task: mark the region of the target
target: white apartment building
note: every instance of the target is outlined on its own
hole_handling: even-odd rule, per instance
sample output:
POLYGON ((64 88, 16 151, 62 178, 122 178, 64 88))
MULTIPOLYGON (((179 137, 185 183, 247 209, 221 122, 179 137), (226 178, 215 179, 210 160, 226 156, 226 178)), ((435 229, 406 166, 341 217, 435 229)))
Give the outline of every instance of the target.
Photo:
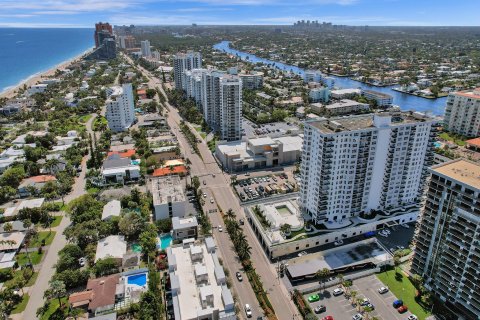
POLYGON ((361 89, 349 88, 345 89, 341 89, 333 90, 331 92, 331 97, 334 99, 350 99, 358 95, 361 95, 361 89))
POLYGON ((202 242, 198 241, 196 242, 192 239, 185 239, 182 244, 172 246, 167 249, 168 265, 170 277, 171 289, 171 300, 173 307, 175 320, 181 320, 214 319, 219 320, 233 320, 237 319, 235 312, 235 305, 231 291, 228 288, 226 283, 227 279, 215 249, 216 245, 212 237, 208 237, 202 242))
POLYGON ((120 86, 114 86, 107 89, 106 114, 106 118, 110 129, 115 132, 125 131, 135 122, 134 102, 132 86, 129 82, 120 86))
POLYGON ((447 104, 445 109, 444 122, 444 128, 450 132, 470 137, 476 137, 480 136, 480 87, 473 90, 451 93, 447 99, 447 104))
POLYGON ((220 105, 220 138, 223 140, 232 141, 241 139, 242 119, 242 84, 238 76, 224 75, 220 80, 220 98, 221 96, 220 105))
POLYGON ((438 121, 421 113, 413 112, 398 112, 396 113, 382 113, 307 121, 305 125, 301 170, 302 179, 300 204, 302 211, 310 216, 317 223, 341 221, 372 210, 381 210, 407 206, 418 202, 423 192, 428 167, 433 161, 434 140, 436 135, 438 121))
POLYGON ((141 51, 142 57, 150 58, 153 55, 151 54, 150 41, 148 40, 144 40, 142 41, 141 42, 141 51))
POLYGON ((187 202, 183 187, 179 176, 175 175, 169 175, 171 176, 157 177, 151 177, 151 190, 153 197, 153 202, 155 217, 156 220, 165 219, 175 217, 184 217, 186 212, 186 204, 187 202))
POLYGON ((239 74, 242 84, 243 89, 254 90, 259 89, 263 87, 263 73, 261 72, 251 72, 249 73, 245 73, 239 74))
POLYGON ((362 95, 367 99, 376 101, 378 107, 387 107, 392 105, 393 103, 393 96, 381 92, 370 90, 362 90, 362 95))
POLYGON ((303 79, 305 83, 314 82, 320 83, 322 81, 323 75, 319 70, 307 70, 304 72, 303 79))
POLYGON ((361 103, 356 101, 347 99, 344 99, 337 102, 327 105, 324 106, 324 110, 327 114, 332 115, 337 115, 353 113, 362 111, 366 111, 370 110, 370 105, 365 103, 361 103))
POLYGON ((175 85, 177 89, 184 88, 182 84, 184 80, 184 71, 201 68, 202 64, 202 60, 201 55, 199 52, 188 51, 187 53, 177 53, 174 57, 173 66, 174 64, 174 75, 175 85))
POLYGON ((222 140, 232 141, 241 139, 242 92, 242 83, 239 76, 231 75, 216 70, 198 69, 191 69, 183 72, 182 88, 188 96, 194 99, 198 104, 208 125, 215 131, 219 133, 222 140))
POLYGON ((464 159, 458 159, 429 168, 431 175, 426 195, 426 199, 415 237, 416 244, 412 264, 412 272, 422 276, 425 282, 425 287, 430 290, 451 309, 455 310, 460 319, 480 319, 480 291, 478 290, 480 265, 480 246, 479 242, 480 220, 480 165, 464 159))
POLYGON ((324 87, 318 87, 310 89, 309 93, 309 97, 310 101, 315 103, 320 102, 326 103, 329 101, 330 97, 330 91, 328 88, 324 87))

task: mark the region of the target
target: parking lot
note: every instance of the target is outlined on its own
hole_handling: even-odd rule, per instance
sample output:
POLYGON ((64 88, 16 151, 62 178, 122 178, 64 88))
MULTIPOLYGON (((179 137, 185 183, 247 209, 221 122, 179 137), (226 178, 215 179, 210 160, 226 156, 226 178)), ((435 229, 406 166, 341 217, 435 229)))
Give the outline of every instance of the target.
POLYGON ((238 180, 234 187, 236 192, 242 201, 247 201, 271 196, 275 194, 284 194, 297 191, 298 186, 294 178, 286 173, 279 173, 277 174, 272 174, 254 177, 249 177, 244 179, 238 180))
POLYGON ((258 125, 243 117, 242 124, 242 129, 245 137, 250 138, 261 136, 276 136, 283 135, 287 134, 287 130, 292 133, 295 133, 299 131, 299 127, 292 123, 280 122, 271 123, 265 124, 260 124, 258 125))
POLYGON ((383 236, 380 234, 377 235, 377 239, 389 250, 393 253, 395 250, 403 248, 408 248, 413 238, 415 227, 415 223, 406 224, 408 228, 403 227, 399 225, 388 228, 386 229, 390 230, 390 234, 386 236, 383 236))
MULTIPOLYGON (((354 291, 358 292, 356 298, 367 298, 374 307, 374 309, 370 314, 370 319, 374 316, 379 319, 388 320, 392 319, 405 320, 412 314, 408 311, 401 314, 391 305, 397 298, 389 291, 383 294, 378 293, 378 289, 385 285, 374 275, 354 280, 350 292, 354 291)), ((319 320, 328 315, 333 316, 334 319, 347 320, 352 319, 355 314, 359 313, 358 309, 343 295, 337 296, 333 296, 332 292, 335 287, 326 288, 326 291, 321 290, 319 294, 320 300, 310 304, 312 310, 316 307, 322 305, 326 306, 326 311, 316 315, 319 320)), ((316 292, 304 295, 305 301, 308 301, 308 296, 319 292, 316 292)))

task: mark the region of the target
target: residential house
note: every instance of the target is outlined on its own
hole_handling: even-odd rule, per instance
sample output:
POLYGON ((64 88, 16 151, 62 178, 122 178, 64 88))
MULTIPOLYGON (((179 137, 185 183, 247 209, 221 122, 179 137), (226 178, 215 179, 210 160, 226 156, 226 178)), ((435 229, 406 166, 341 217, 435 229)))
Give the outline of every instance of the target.
POLYGON ((37 175, 39 176, 28 177, 30 178, 23 179, 18 188, 18 192, 21 198, 22 197, 27 197, 31 195, 29 189, 32 187, 38 192, 42 189, 45 184, 50 181, 57 181, 57 179, 52 175, 37 175))
POLYGON ((131 181, 136 181, 140 179, 140 167, 136 164, 132 164, 131 158, 122 158, 117 154, 111 154, 104 162, 101 171, 102 176, 104 184, 119 183, 123 183, 131 181))
POLYGON ((119 267, 122 263, 122 260, 127 251, 127 243, 124 238, 124 236, 116 235, 111 235, 98 241, 95 258, 95 262, 100 259, 104 259, 110 257, 114 258, 117 262, 119 267))

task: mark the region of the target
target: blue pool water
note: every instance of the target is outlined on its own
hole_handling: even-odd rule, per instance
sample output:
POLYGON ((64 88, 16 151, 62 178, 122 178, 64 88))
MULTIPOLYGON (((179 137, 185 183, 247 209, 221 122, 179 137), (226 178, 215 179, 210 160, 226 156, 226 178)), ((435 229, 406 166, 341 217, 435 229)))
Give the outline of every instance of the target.
POLYGON ((434 142, 434 146, 437 148, 440 148, 442 144, 438 142, 434 142))
POLYGON ((128 276, 127 281, 128 284, 132 284, 140 286, 142 286, 146 285, 147 280, 147 276, 146 273, 140 273, 142 274, 131 275, 133 276, 128 276))
POLYGON ((140 162, 142 161, 138 160, 131 160, 131 164, 134 165, 140 165, 140 162))
POLYGON ((160 249, 164 250, 170 246, 172 241, 172 237, 171 234, 165 234, 167 235, 162 235, 160 238, 160 242, 158 246, 160 249))

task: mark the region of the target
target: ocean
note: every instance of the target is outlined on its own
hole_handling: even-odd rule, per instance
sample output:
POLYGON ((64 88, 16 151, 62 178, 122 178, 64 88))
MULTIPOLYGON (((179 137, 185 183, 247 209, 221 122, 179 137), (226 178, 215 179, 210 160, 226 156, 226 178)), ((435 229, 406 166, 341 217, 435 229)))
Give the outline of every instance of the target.
POLYGON ((0 92, 4 91, 10 87, 14 86, 34 75, 48 70, 55 66, 80 54, 93 47, 94 45, 93 29, 65 28, 0 28, 0 92))

